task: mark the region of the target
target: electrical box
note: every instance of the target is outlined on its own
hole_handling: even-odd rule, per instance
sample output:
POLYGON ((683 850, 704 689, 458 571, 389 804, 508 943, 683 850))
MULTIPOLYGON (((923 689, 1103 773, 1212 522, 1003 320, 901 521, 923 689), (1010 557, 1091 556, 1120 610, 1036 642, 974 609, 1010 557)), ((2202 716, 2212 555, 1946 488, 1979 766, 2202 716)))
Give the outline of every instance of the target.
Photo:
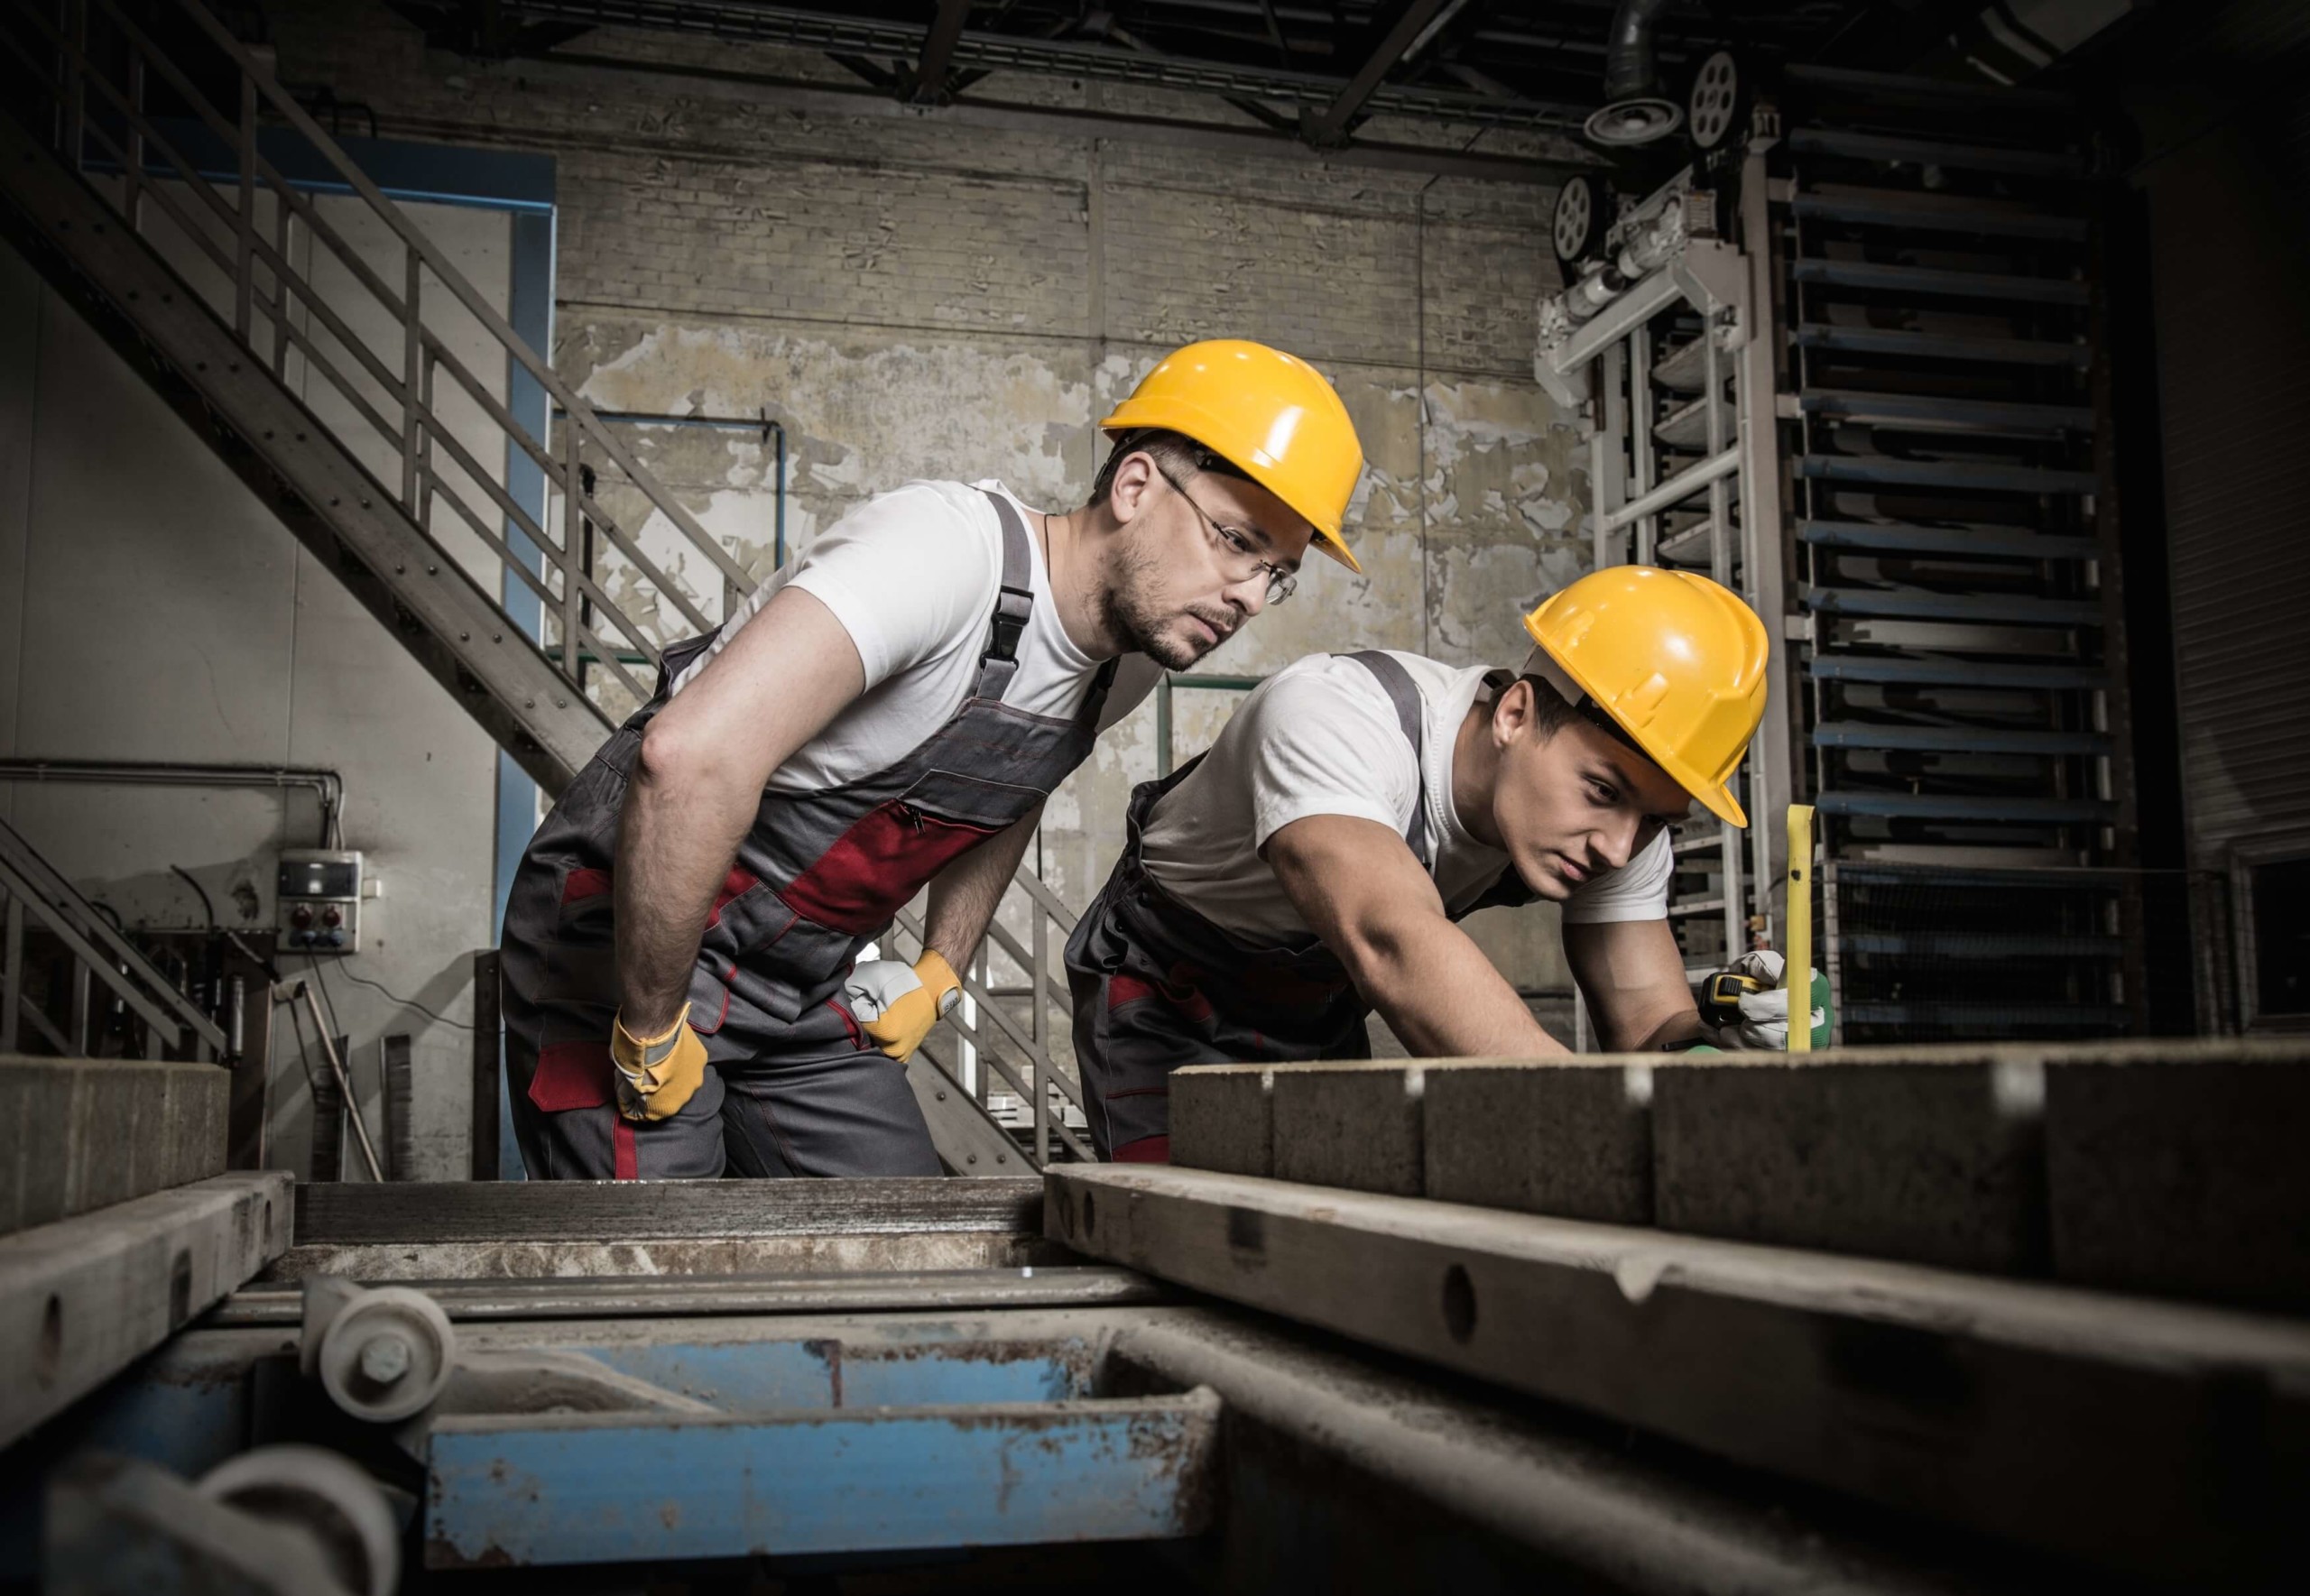
POLYGON ((279 856, 277 891, 279 943, 287 951, 314 954, 352 954, 359 950, 359 907, 365 892, 363 853, 356 850, 283 850, 279 856))

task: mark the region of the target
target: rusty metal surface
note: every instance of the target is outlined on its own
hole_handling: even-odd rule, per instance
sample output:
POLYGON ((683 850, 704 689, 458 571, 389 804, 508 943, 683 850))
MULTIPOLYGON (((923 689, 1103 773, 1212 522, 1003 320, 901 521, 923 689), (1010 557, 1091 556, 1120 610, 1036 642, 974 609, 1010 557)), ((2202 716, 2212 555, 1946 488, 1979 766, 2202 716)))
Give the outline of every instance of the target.
POLYGON ((340 1245, 477 1241, 557 1241, 580 1236, 605 1245, 640 1240, 706 1240, 947 1232, 1040 1232, 1042 1185, 1040 1179, 882 1178, 842 1180, 626 1182, 536 1181, 303 1185, 297 1191, 296 1233, 303 1241, 340 1245))
MULTIPOLYGON (((1113 1268, 1060 1266, 762 1277, 633 1277, 420 1282, 453 1321, 603 1319, 877 1311, 929 1312, 956 1309, 1123 1306, 1162 1302, 1169 1289, 1132 1271, 1113 1268)), ((205 1321, 211 1326, 294 1325, 300 1322, 302 1292, 293 1286, 254 1286, 234 1294, 205 1321)))

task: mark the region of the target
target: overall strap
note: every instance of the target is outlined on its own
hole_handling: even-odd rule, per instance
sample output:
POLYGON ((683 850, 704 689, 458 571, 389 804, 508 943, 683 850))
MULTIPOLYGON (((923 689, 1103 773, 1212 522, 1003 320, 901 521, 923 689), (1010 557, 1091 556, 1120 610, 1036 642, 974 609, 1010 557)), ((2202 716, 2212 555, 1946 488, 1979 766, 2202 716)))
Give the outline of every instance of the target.
POLYGON ((990 623, 989 641, 981 657, 981 669, 973 696, 978 698, 1001 701, 1016 670, 1018 645, 1032 611, 1031 572, 1031 546, 1025 524, 1006 495, 981 489, 996 512, 1002 532, 1003 556, 1001 584, 990 623))
POLYGON ((1422 698, 1408 670, 1391 656, 1381 650, 1363 650, 1344 656, 1368 669, 1386 694, 1395 710, 1400 728, 1415 754, 1416 794, 1413 816, 1405 832, 1405 841, 1424 867, 1433 868, 1426 807, 1425 769, 1421 759, 1424 752, 1424 707, 1422 698))

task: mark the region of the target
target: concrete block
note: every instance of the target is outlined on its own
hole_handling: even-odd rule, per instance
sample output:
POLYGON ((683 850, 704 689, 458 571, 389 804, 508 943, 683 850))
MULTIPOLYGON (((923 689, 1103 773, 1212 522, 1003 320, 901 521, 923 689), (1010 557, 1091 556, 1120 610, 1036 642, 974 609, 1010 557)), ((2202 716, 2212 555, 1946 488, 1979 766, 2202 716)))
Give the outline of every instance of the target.
POLYGON ((2047 1055, 2045 1127, 2053 1269, 2057 1278, 2075 1284, 2296 1309, 2310 1308, 2310 1159, 2304 1144, 2310 1123, 2310 1039, 2260 1042, 2216 1040, 2130 1044, 2121 1049, 2058 1049, 2047 1055))
POLYGON ((1256 1065, 1197 1066, 1175 1071, 1170 1077, 1170 1161, 1173 1165, 1265 1177, 1273 1174, 1271 1087, 1273 1070, 1256 1065))
POLYGON ((2042 1273, 2046 1251, 2041 1121, 2045 1078, 2038 1048, 1922 1047, 1853 1049, 1812 1056, 1742 1055, 1654 1066, 1654 1220, 1663 1230, 1997 1273, 2042 1273))
POLYGON ((1273 1176, 1279 1179, 1407 1196, 1420 1195, 1424 1187, 1421 1116, 1424 1069, 1416 1064, 1365 1063, 1276 1066, 1272 1067, 1273 1176))
POLYGON ((224 1172, 231 1072, 217 1065, 191 1062, 63 1059, 0 1055, 0 1143, 9 1149, 8 1167, 0 1176, 0 1232, 43 1224, 224 1172))
POLYGON ((1604 1222, 1643 1225, 1651 1220, 1652 1156, 1650 1118, 1652 1075, 1650 1063, 1519 1060, 1428 1061, 1422 1096, 1425 1193, 1433 1199, 1604 1222))

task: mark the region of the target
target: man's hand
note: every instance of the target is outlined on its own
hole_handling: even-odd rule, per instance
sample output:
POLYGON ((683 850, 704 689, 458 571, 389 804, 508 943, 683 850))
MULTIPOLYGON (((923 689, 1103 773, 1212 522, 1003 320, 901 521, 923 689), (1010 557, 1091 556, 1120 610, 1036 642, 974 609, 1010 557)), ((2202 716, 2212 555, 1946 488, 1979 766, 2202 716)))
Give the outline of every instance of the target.
POLYGON ((1556 1055, 1566 1050, 1538 1024, 1522 1000, 1467 935, 1449 920, 1431 879, 1399 834, 1367 818, 1314 814, 1291 822, 1272 834, 1261 853, 1305 921, 1341 961, 1358 988, 1416 1057, 1556 1055))
MULTIPOLYGON (((1786 967, 1782 955, 1769 950, 1757 950, 1744 955, 1731 966, 1732 973, 1763 983, 1768 990, 1741 995, 1737 1001, 1737 1024, 1730 1015, 1718 1024, 1723 1045, 1735 1049, 1787 1051, 1790 1010, 1788 989, 1780 984, 1786 967)), ((1810 971, 1811 1002, 1809 1022, 1815 1048, 1829 1047, 1832 1032, 1828 988, 1825 977, 1816 970, 1810 971)))
POLYGON ((887 1056, 902 1062, 909 1058, 936 1024, 961 997, 961 983, 944 955, 930 949, 911 967, 898 960, 875 960, 856 964, 845 984, 854 1017, 887 1056))
POLYGON ((702 1084, 707 1060, 705 1047, 688 1024, 687 1007, 671 1029, 657 1036, 639 1037, 626 1028, 622 1015, 614 1019, 611 1050, 618 1111, 622 1117, 637 1122, 666 1119, 679 1111, 702 1084))

